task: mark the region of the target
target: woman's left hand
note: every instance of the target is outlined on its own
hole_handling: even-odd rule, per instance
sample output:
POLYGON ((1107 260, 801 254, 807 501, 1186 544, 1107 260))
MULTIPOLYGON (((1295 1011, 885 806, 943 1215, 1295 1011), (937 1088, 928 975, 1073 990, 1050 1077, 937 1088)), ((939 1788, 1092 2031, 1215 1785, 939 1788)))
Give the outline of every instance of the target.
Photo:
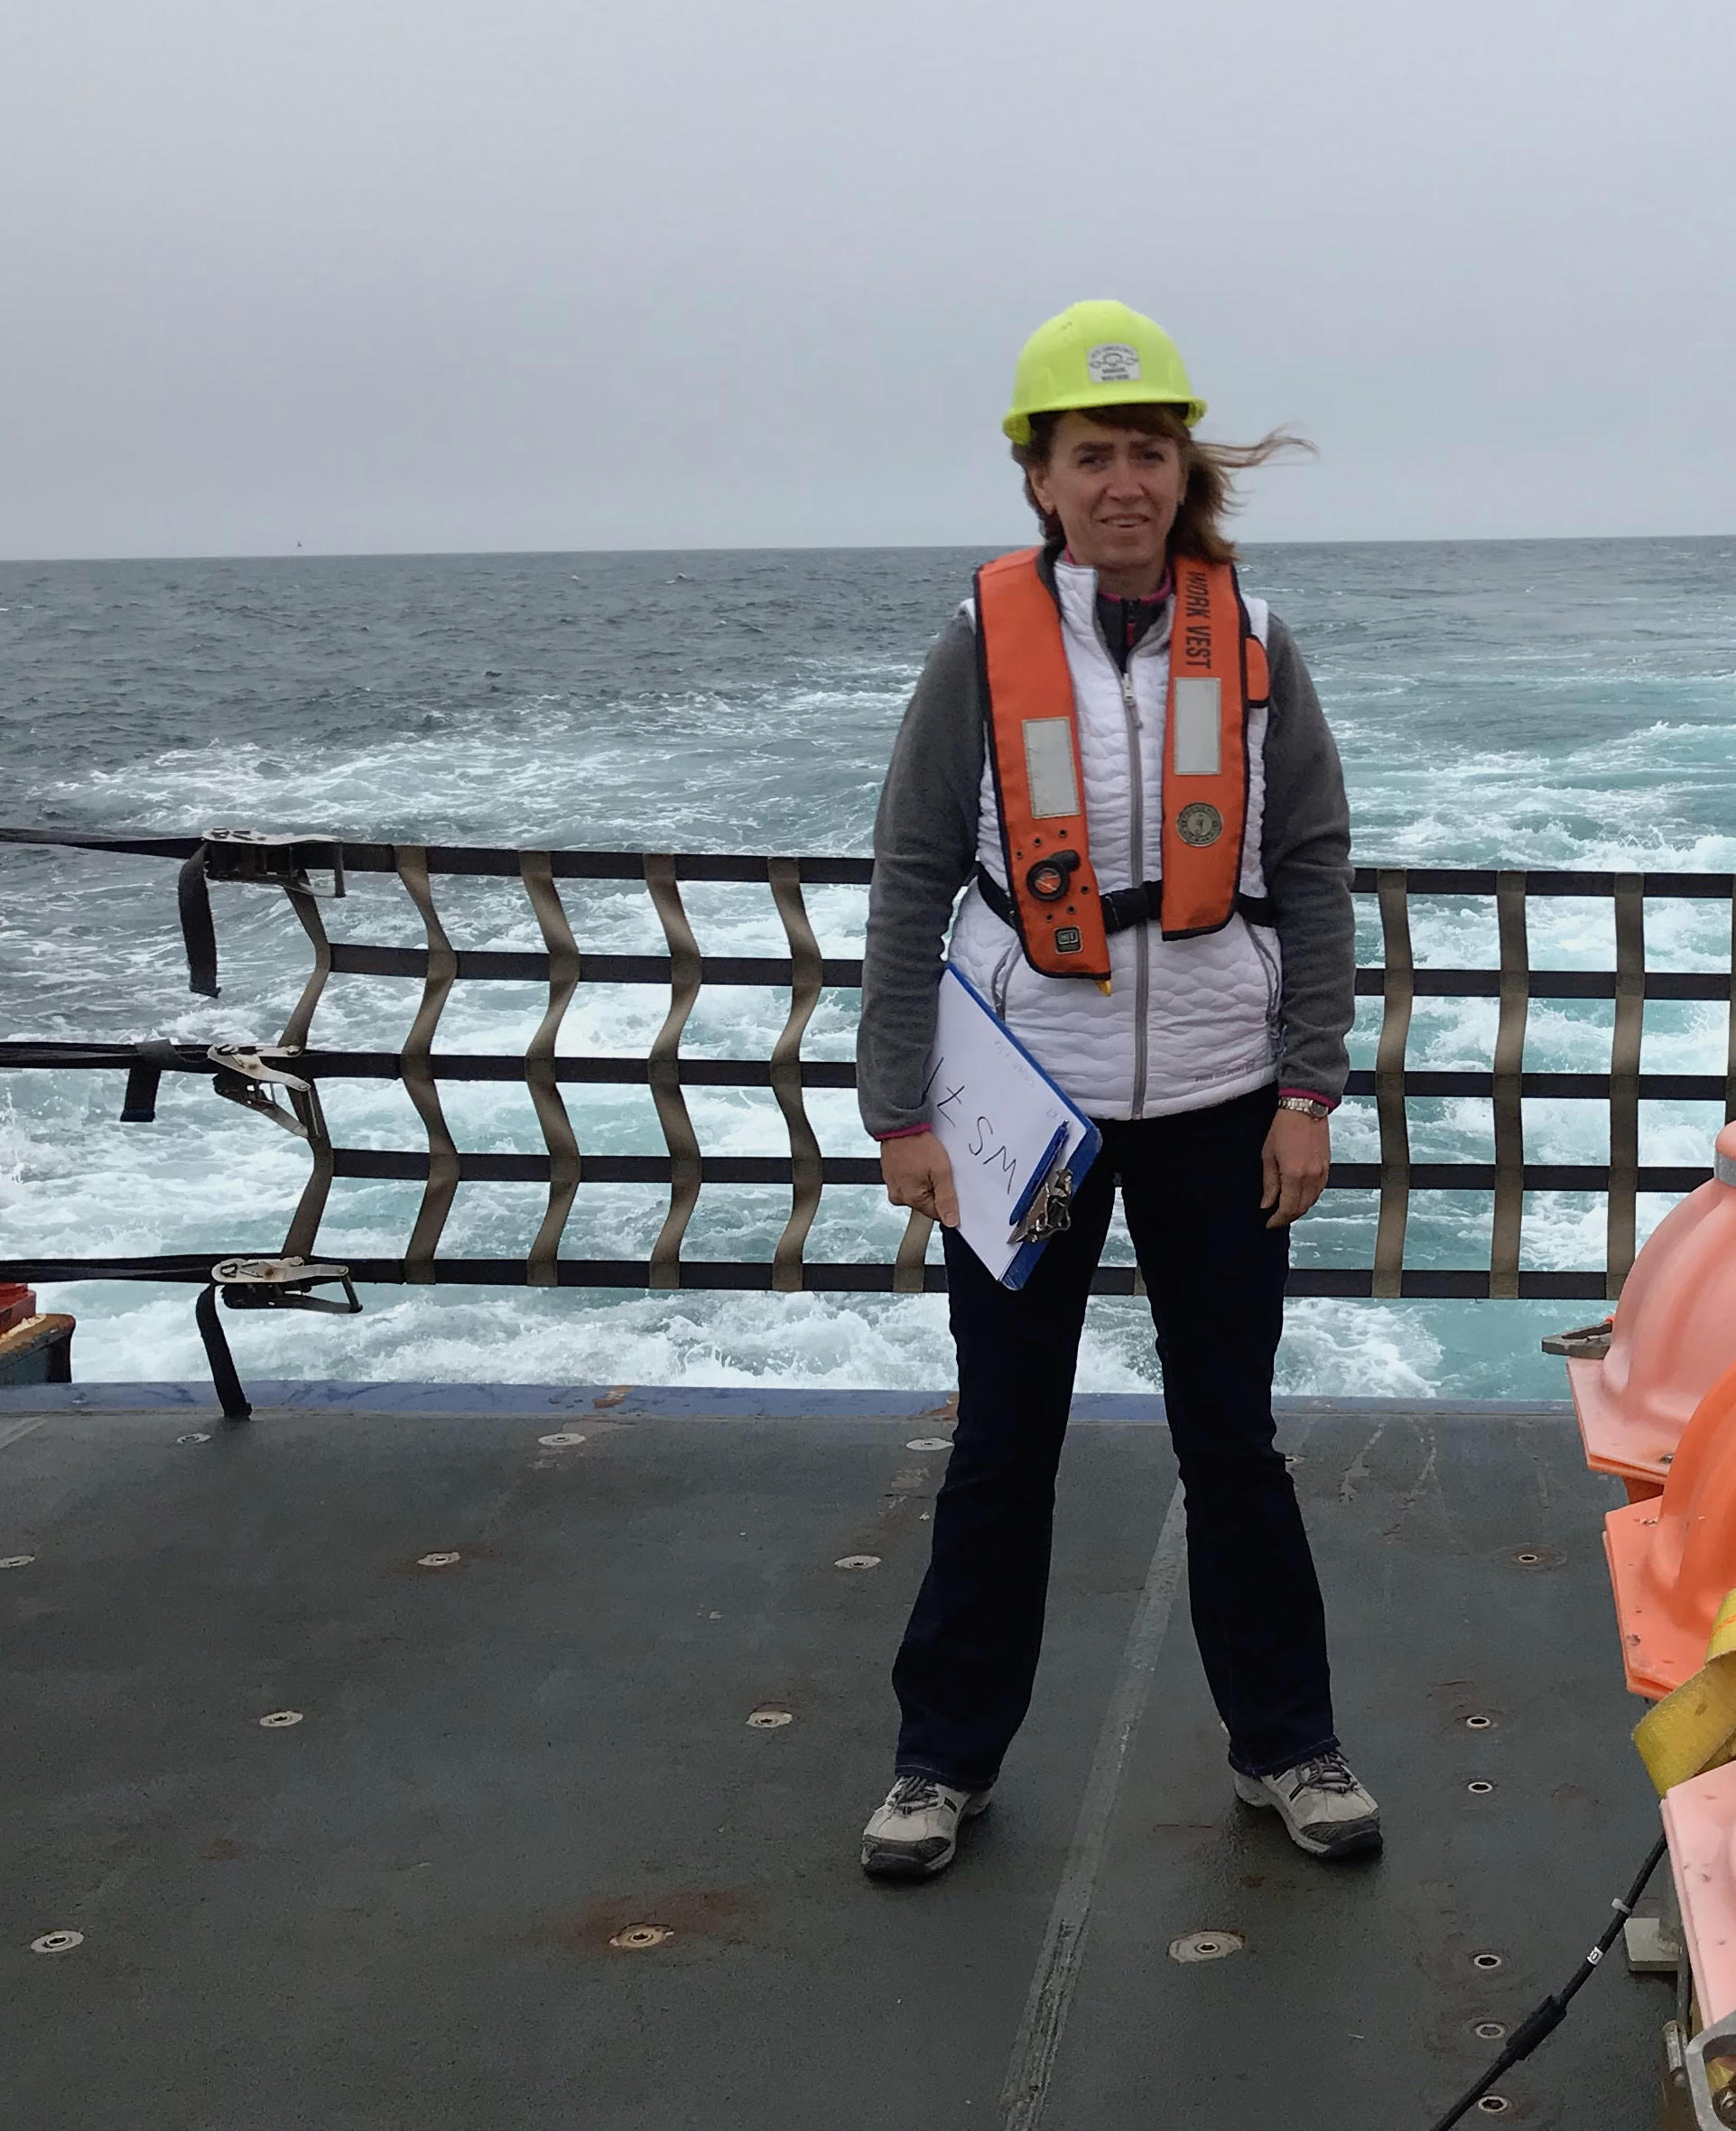
POLYGON ((1324 1188, 1330 1166, 1330 1121, 1289 1110, 1276 1111, 1262 1152, 1264 1187, 1261 1210, 1272 1208, 1267 1228, 1290 1225, 1311 1209, 1324 1188))

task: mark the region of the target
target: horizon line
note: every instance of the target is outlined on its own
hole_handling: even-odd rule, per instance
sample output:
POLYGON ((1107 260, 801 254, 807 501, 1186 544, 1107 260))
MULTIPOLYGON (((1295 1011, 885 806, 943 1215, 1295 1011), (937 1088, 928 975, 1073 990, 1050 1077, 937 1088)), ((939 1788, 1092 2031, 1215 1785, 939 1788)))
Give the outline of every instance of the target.
MULTIPOLYGON (((395 561, 511 559, 520 557, 605 557, 646 555, 916 554, 1008 552, 995 542, 924 542, 740 544, 628 546, 359 549, 293 548, 218 553, 201 551, 42 555, 0 555, 0 567, 52 567, 71 564, 252 563, 287 561, 395 561)), ((1418 535, 1333 539, 1249 539, 1242 544, 1249 550, 1423 546, 1434 547, 1543 546, 1701 543, 1736 539, 1736 528, 1725 532, 1648 534, 1418 535)))

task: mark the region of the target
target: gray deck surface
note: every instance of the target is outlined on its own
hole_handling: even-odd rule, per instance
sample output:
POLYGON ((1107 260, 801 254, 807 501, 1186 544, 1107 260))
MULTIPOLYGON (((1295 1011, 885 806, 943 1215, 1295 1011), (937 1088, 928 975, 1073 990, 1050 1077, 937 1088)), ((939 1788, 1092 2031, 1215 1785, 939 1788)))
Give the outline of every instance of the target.
MULTIPOLYGON (((1030 2082, 1011 2121, 1030 2129, 1421 2131, 1493 2052, 1471 2024, 1517 2020, 1570 1972, 1656 1832, 1657 1813, 1629 1735, 1599 1529, 1611 1486, 1583 1472, 1572 1424, 1547 1411, 1308 1408, 1284 1424, 1329 1596, 1342 1736, 1386 1808, 1386 1857, 1330 1868, 1233 1803, 1180 1591, 1165 1623, 1169 1557, 1154 1558, 1174 1482, 1165 1429, 1133 1419, 1076 1421, 1063 1468, 1048 1649, 1035 1708, 994 1806, 946 1878, 912 1889, 868 1884, 855 1863, 859 1823, 886 1784, 894 1713, 885 1675, 922 1568, 944 1453, 907 1448, 945 1419, 731 1415, 565 1393, 485 1414, 275 1407, 237 1429, 180 1405, 32 1408, 16 1392, 0 1415, 0 1557, 35 1557, 0 1578, 7 1840, 0 1856, 0 2056, 8 2123, 94 2131, 961 2131, 1003 2125, 1008 2071, 1030 2082), (1210 1929, 1244 1934, 1245 1951, 1201 1966, 1169 1959, 1172 1940, 1210 1929), (1105 1713, 1137 1701, 1144 1652, 1150 1692, 1119 1767, 1105 1713), (1047 1947, 1051 2052, 1025 2017, 1047 1947), (30 1941, 57 1929, 85 1934, 75 1951, 43 1957, 30 1941), (637 1922, 672 1934, 647 1951, 610 1945, 637 1922), (791 1710, 787 1727, 748 1726, 763 1704, 791 1710), (552 1450, 538 1437, 565 1426, 588 1439, 552 1450)), ((1649 2131, 1667 1987, 1610 1961, 1553 2041, 1503 2084, 1509 2122, 1649 2131)))

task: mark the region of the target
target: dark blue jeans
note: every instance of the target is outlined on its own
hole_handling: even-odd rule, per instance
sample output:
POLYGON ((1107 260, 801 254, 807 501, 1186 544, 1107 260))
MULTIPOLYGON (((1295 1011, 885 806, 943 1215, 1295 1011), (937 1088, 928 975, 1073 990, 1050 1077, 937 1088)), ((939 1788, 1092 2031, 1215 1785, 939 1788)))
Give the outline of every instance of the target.
POLYGON ((954 1447, 933 1514, 933 1555, 893 1672, 903 1717, 896 1768, 972 1790, 991 1783, 1027 1708, 1042 1644, 1055 1484, 1090 1286, 1109 1226, 1117 1177, 1156 1325, 1167 1416, 1185 1494, 1188 1579, 1193 1622, 1208 1682, 1230 1734, 1231 1763, 1249 1774, 1271 1773, 1335 1745, 1323 1603, 1291 1477, 1275 1442, 1270 1391, 1288 1261, 1288 1232, 1265 1226, 1260 1154, 1276 1101, 1271 1087, 1206 1110, 1103 1127, 1104 1147, 1079 1193, 1070 1232, 1050 1242, 1023 1289, 1004 1289, 954 1233, 943 1237, 961 1391, 954 1447))

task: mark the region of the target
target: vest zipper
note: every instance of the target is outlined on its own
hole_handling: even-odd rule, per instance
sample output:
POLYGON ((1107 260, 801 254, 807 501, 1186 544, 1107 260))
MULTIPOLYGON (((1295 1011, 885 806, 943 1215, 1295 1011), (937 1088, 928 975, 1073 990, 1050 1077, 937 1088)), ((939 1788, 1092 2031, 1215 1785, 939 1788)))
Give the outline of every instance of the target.
MULTIPOLYGON (((1119 673, 1128 747, 1130 819, 1130 884, 1137 888, 1145 879, 1143 769, 1138 712, 1130 672, 1124 667, 1119 673)), ((1147 1075, 1149 964, 1148 926, 1141 925, 1132 927, 1136 956, 1135 986, 1134 1067, 1130 1115, 1134 1120, 1143 1116, 1147 1075)))

